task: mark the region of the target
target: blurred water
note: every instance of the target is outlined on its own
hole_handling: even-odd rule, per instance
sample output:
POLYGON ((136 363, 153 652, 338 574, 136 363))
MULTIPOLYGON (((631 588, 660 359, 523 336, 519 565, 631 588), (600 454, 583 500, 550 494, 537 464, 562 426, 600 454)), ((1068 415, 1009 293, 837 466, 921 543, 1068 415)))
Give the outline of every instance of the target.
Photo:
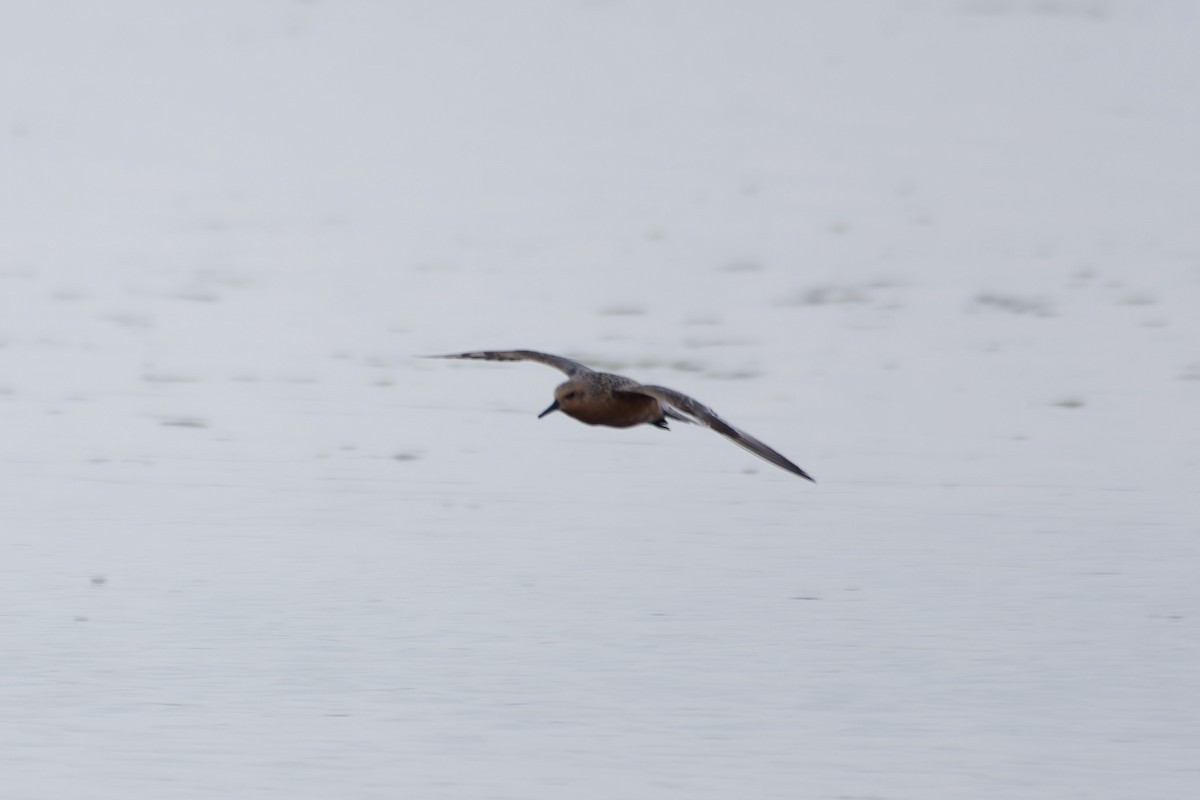
POLYGON ((0 34, 12 99, 0 155, 7 243, 0 265, 0 604, 5 644, 0 666, 0 753, 5 797, 596 797, 1189 797, 1195 784, 1197 636, 1200 277, 1190 136, 1196 125, 1194 9, 1183 3, 754 4, 491 6, 272 4, 173 9, 132 2, 60 14, 30 6, 0 34), (417 354, 515 346, 544 349, 692 393, 814 474, 812 487, 702 429, 595 430, 561 417, 536 420, 561 376, 539 365, 424 362, 417 354))

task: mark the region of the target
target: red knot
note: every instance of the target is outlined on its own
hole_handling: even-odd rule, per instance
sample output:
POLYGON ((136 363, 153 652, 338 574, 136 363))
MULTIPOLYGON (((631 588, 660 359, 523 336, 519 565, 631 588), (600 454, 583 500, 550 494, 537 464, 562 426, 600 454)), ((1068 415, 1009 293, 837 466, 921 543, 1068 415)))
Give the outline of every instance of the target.
POLYGON ((810 481, 815 480, 799 467, 770 447, 724 421, 711 409, 691 397, 669 388, 644 384, 625 376, 595 371, 569 358, 528 350, 480 351, 426 357, 433 358, 504 361, 532 361, 554 367, 567 375, 569 379, 555 389, 553 403, 539 414, 539 419, 555 411, 560 411, 586 424, 625 428, 641 424, 650 424, 666 430, 668 419, 700 425, 715 431, 754 454, 779 467, 810 481))

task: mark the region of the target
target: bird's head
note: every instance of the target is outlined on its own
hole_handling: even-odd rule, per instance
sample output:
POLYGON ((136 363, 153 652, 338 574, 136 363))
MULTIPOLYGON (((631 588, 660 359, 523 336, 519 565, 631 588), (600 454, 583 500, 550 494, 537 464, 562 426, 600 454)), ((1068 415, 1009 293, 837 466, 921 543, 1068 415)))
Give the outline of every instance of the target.
POLYGON ((552 404, 539 414, 539 419, 555 411, 560 410, 571 416, 575 416, 574 411, 586 404, 587 388, 581 381, 567 381, 556 388, 554 393, 555 399, 552 404))

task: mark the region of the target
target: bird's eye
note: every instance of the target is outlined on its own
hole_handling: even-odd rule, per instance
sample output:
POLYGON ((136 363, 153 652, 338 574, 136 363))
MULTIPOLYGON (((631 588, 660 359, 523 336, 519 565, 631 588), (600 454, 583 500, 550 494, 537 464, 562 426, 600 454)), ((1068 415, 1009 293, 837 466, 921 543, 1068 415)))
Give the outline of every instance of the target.
POLYGON ((569 392, 564 395, 564 399, 572 399, 576 396, 576 392, 574 391, 570 391, 572 392, 569 392))

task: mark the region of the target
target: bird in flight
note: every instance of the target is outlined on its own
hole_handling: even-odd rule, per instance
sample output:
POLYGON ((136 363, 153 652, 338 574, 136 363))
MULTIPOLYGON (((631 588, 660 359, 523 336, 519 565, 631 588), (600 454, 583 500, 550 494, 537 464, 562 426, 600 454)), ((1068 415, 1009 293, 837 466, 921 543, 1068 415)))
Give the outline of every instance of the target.
POLYGON ((426 357, 433 358, 504 361, 531 361, 548 365, 566 374, 569 379, 555 389, 553 402, 539 415, 539 419, 555 411, 560 411, 586 424, 624 428, 648 423, 666 430, 668 419, 700 425, 711 429, 772 464, 810 481, 815 479, 778 452, 721 419, 714 411, 689 396, 662 386, 642 384, 625 376, 595 371, 578 362, 564 357, 528 350, 478 351, 426 357))

